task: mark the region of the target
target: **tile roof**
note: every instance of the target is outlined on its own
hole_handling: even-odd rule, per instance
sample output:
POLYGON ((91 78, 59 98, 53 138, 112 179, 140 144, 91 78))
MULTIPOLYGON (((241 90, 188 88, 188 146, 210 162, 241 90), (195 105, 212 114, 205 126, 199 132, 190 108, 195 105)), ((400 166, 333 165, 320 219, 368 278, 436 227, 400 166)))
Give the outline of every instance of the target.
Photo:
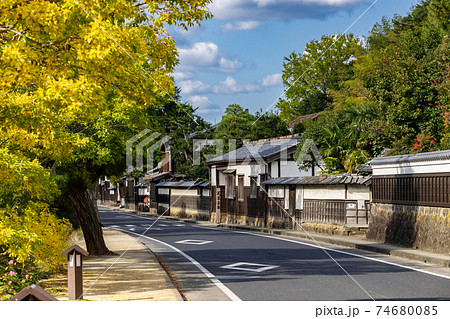
POLYGON ((302 122, 305 120, 309 119, 313 119, 317 117, 322 113, 320 112, 316 113, 314 113, 300 116, 295 119, 289 123, 289 126, 293 129, 295 125, 299 122, 301 123, 302 122))
POLYGON ((396 164, 404 163, 421 162, 435 161, 444 160, 450 160, 450 150, 445 150, 443 151, 427 152, 425 153, 411 154, 392 156, 384 156, 375 158, 368 162, 371 166, 377 165, 396 164))
POLYGON ((227 162, 231 160, 258 159, 264 159, 272 155, 274 155, 290 148, 295 148, 298 143, 299 137, 297 136, 291 136, 289 137, 257 141, 246 143, 241 147, 233 151, 223 155, 217 157, 207 161, 208 164, 212 164, 218 162, 227 162))
POLYGON ((280 185, 278 184, 293 185, 297 184, 306 185, 327 185, 348 184, 352 184, 367 185, 371 181, 371 176, 345 175, 329 175, 325 176, 317 176, 295 177, 288 177, 276 178, 270 179, 262 183, 266 185, 280 185))

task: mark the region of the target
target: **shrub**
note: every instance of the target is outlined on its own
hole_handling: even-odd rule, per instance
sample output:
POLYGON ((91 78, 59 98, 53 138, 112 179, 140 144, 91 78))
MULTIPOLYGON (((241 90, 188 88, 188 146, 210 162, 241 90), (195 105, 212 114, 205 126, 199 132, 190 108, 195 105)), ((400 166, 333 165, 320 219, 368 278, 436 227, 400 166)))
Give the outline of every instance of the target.
POLYGON ((65 265, 65 258, 61 257, 61 253, 69 246, 69 239, 71 227, 68 221, 64 219, 59 219, 53 214, 49 210, 47 205, 38 203, 28 205, 20 214, 10 208, 0 209, 0 285, 1 299, 5 300, 10 298, 28 285, 36 281, 45 276, 49 271, 53 271, 59 269, 65 265))

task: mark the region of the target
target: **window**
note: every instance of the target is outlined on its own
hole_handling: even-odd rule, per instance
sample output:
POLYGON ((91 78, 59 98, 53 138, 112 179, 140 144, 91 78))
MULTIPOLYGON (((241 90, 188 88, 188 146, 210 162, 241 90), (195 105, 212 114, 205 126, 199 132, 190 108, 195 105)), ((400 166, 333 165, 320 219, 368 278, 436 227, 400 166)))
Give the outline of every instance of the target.
POLYGON ((250 199, 257 199, 257 177, 255 176, 250 176, 250 199))
POLYGON ((227 199, 234 199, 235 197, 235 175, 233 174, 226 174, 225 195, 227 199))
POLYGON ((238 200, 240 201, 244 201, 244 175, 239 175, 238 178, 238 200))

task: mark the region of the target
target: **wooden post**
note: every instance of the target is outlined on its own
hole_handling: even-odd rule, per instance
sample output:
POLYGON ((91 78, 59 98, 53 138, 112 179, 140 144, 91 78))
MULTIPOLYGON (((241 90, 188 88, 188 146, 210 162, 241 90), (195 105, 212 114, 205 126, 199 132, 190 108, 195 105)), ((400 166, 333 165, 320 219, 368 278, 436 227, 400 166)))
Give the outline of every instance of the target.
POLYGON ((83 256, 87 256, 89 253, 77 245, 73 245, 61 254, 64 256, 68 256, 68 300, 77 300, 82 297, 83 293, 83 285, 82 266, 82 262, 83 256))

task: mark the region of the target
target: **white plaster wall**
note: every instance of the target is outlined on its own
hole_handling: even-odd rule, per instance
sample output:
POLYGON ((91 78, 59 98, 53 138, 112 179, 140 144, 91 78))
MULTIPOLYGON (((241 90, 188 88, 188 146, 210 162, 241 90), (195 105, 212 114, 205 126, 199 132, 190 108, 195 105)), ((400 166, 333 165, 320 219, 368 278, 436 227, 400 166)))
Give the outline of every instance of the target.
POLYGON ((225 174, 219 171, 219 184, 217 185, 224 186, 225 186, 225 174))
POLYGON ((147 188, 138 188, 138 195, 150 195, 150 194, 147 188))
POLYGON ((264 165, 254 164, 248 164, 246 165, 229 165, 228 164, 227 169, 235 169, 236 171, 236 186, 238 186, 238 180, 237 175, 243 174, 244 176, 244 186, 250 186, 250 180, 249 176, 257 176, 261 173, 265 173, 265 169, 264 165))
POLYGON ((372 165, 373 171, 373 176, 386 175, 412 174, 429 173, 446 173, 450 172, 450 160, 441 160, 443 161, 421 162, 396 164, 380 165, 372 165))
POLYGON ((184 188, 173 188, 171 191, 171 196, 175 195, 176 196, 198 196, 197 188, 190 189, 184 188))
MULTIPOLYGON (((303 170, 299 170, 299 167, 295 161, 281 161, 280 166, 281 173, 280 171, 280 177, 297 177, 312 176, 312 170, 313 169, 309 168, 303 170)), ((278 169, 277 164, 277 160, 272 167, 272 175, 273 177, 277 177, 279 176, 274 174, 274 166, 276 174, 278 174, 278 169)), ((319 171, 322 171, 320 167, 316 166, 315 169, 316 176, 319 171)))
POLYGON ((285 186, 284 188, 285 200, 285 209, 288 210, 289 208, 289 186, 285 186))
POLYGON ((347 188, 347 199, 352 200, 370 200, 370 191, 369 186, 359 185, 348 185, 347 188))
POLYGON ((285 196, 284 193, 284 186, 280 186, 279 185, 275 186, 269 186, 268 191, 269 196, 275 198, 282 198, 285 196))
POLYGON ((304 185, 304 199, 345 199, 345 185, 304 185))
POLYGON ((163 194, 168 195, 169 193, 169 188, 158 188, 158 194, 163 194))
POLYGON ((295 177, 300 176, 301 172, 299 171, 298 166, 294 161, 281 161, 280 166, 280 177, 295 177))
POLYGON ((202 191, 202 196, 209 196, 209 189, 207 188, 203 188, 202 191))
POLYGON ((211 166, 210 181, 212 186, 216 186, 216 166, 214 165, 215 166, 211 166))
POLYGON ((268 164, 271 165, 271 174, 272 178, 279 177, 281 176, 279 176, 278 167, 278 161, 275 161, 268 164))
POLYGON ((297 185, 296 190, 296 202, 295 209, 303 209, 303 191, 304 189, 302 185, 297 185))

